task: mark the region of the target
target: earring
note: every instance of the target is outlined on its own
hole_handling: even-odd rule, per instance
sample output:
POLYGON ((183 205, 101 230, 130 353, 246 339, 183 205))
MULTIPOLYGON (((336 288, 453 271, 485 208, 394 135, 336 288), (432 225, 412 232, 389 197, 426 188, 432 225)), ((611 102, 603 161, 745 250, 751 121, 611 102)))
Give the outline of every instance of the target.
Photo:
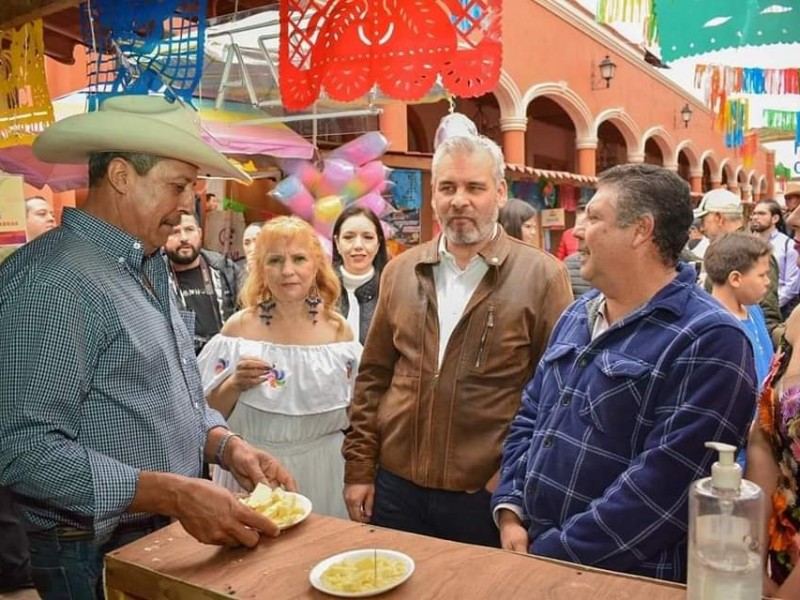
POLYGON ((267 300, 259 304, 259 308, 262 310, 259 316, 264 322, 266 326, 270 326, 271 322, 273 318, 273 310, 275 309, 276 303, 274 300, 267 300))
POLYGON ((305 299, 309 316, 313 324, 317 324, 318 307, 322 302, 322 300, 319 295, 319 294, 317 289, 315 285, 311 292, 305 299))

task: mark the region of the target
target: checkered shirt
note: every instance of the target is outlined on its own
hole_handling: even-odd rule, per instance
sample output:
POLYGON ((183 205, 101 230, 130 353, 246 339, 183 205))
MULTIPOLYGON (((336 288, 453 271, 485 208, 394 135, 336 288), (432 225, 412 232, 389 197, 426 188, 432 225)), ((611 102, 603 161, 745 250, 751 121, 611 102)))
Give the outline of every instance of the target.
POLYGON ((25 245, 0 266, 0 484, 10 486, 23 513, 34 528, 47 529, 63 525, 93 530, 96 540, 106 539, 117 525, 141 520, 143 515, 124 514, 133 499, 139 470, 169 472, 187 476, 199 476, 208 429, 226 424, 220 415, 206 406, 194 354, 192 338, 170 293, 166 266, 160 255, 145 256, 140 242, 126 233, 77 209, 65 209, 62 226, 25 245), (144 283, 143 274, 152 285, 154 295, 144 283))
POLYGON ((686 578, 687 488, 693 480, 709 475, 714 454, 703 446, 709 439, 740 445, 753 412, 757 388, 751 344, 734 317, 694 283, 694 270, 680 264, 677 277, 645 305, 617 322, 592 341, 591 335, 602 299, 595 290, 577 301, 562 315, 532 381, 524 389, 522 403, 504 445, 500 483, 493 497, 493 507, 508 503, 518 510, 529 533, 530 553, 603 568, 682 582, 686 578))

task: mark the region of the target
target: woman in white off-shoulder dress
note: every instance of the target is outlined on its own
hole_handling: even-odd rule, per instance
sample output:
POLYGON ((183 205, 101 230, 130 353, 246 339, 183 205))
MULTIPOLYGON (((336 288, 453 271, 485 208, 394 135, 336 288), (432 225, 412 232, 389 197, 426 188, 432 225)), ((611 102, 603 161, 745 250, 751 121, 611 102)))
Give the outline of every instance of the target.
MULTIPOLYGON (((323 252, 314 230, 306 222, 294 217, 281 217, 267 222, 256 239, 254 267, 249 274, 241 295, 243 309, 230 318, 220 333, 207 344, 198 358, 208 402, 228 419, 229 426, 250 443, 271 452, 291 472, 298 484, 298 491, 311 499, 315 512, 347 519, 342 495, 344 463, 341 453, 343 431, 348 427, 347 410, 362 349, 345 320, 335 312, 340 292, 338 280, 323 252)), ((234 491, 240 490, 232 476, 224 470, 215 469, 213 480, 234 491)))

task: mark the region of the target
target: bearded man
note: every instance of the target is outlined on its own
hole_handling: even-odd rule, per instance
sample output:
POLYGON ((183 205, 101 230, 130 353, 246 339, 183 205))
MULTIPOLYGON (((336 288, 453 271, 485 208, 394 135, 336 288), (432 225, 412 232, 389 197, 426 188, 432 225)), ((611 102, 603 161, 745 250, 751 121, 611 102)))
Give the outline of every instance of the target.
POLYGON ((547 253, 509 237, 497 222, 498 212, 508 199, 501 148, 484 136, 451 136, 438 146, 432 162, 432 204, 442 229, 440 237, 408 251, 389 262, 384 271, 378 303, 366 341, 350 411, 351 429, 345 438, 345 498, 350 519, 461 542, 500 546, 488 503, 498 478, 502 442, 519 405, 523 386, 535 369, 557 319, 573 298, 565 266, 547 253))
POLYGON ((202 240, 202 231, 194 215, 185 214, 166 242, 164 250, 169 262, 171 286, 179 306, 182 310, 194 313, 194 337, 195 351, 198 355, 205 344, 221 330, 223 324, 235 311, 236 300, 241 286, 241 275, 239 267, 230 259, 224 255, 201 248, 202 240))

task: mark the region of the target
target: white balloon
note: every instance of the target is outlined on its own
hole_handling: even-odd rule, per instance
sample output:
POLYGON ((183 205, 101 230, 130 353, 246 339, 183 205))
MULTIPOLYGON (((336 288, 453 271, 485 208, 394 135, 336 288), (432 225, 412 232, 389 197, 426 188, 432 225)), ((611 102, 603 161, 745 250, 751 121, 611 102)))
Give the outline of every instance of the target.
POLYGON ((434 144, 434 150, 445 140, 452 137, 473 136, 478 136, 478 131, 476 125, 467 117, 460 113, 451 113, 442 118, 435 133, 434 144))

